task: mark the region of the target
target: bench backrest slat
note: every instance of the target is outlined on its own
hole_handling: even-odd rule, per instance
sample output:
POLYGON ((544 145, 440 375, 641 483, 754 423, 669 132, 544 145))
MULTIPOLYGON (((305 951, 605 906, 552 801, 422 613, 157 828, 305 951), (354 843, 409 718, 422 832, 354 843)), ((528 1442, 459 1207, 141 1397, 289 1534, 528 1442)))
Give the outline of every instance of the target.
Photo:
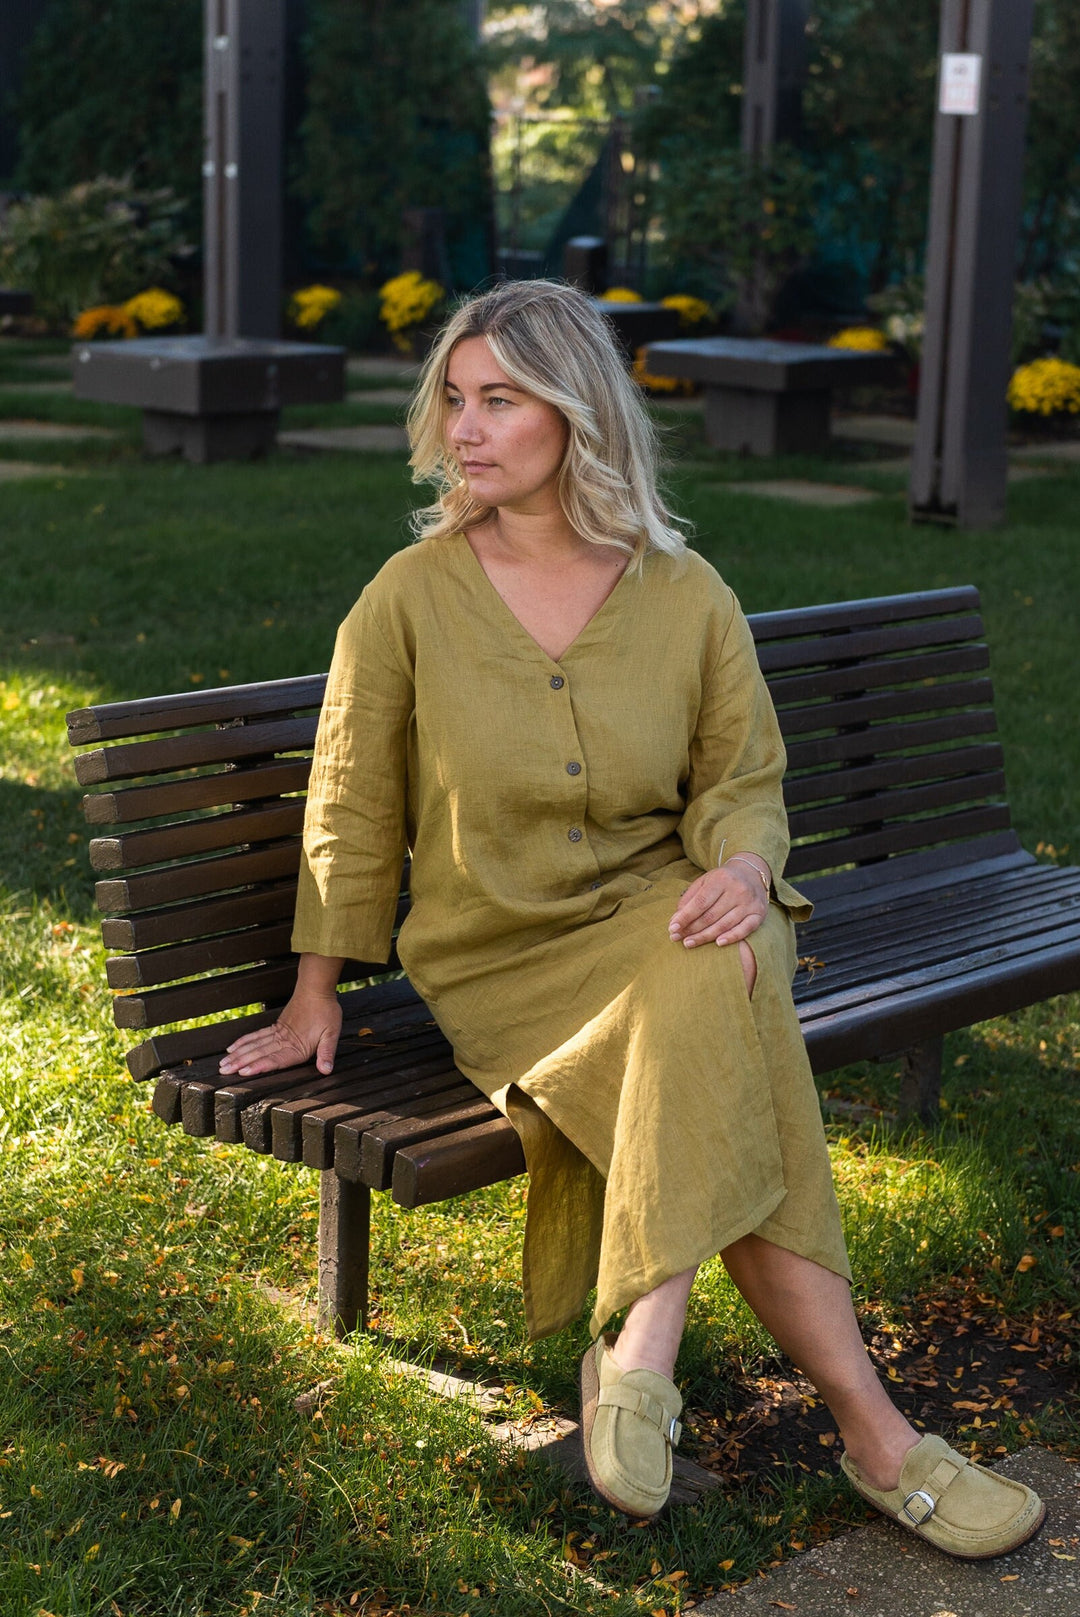
MULTIPOLYGON (((87 819, 97 828, 116 827, 91 843, 94 868, 111 873, 96 888, 106 946, 125 951, 108 965, 117 1025, 145 1029, 256 1006, 254 1013, 230 1017, 232 1035, 263 1022, 290 988, 295 965, 287 947, 299 860, 303 798, 326 675, 102 705, 69 715, 69 737, 77 747, 101 742, 75 760, 80 781, 106 788, 86 798, 87 819)), ((985 739, 996 729, 977 591, 967 587, 760 614, 749 619, 789 751, 785 784, 793 841, 789 871, 795 878, 872 865, 887 873, 892 861, 976 860, 986 848, 1000 849, 1008 821, 1000 746, 985 739)), ((212 1056, 225 1036, 220 1026, 154 1034, 128 1056, 132 1072, 149 1077, 167 1063, 212 1056)), ((387 968, 352 961, 344 980, 366 979, 387 968)))

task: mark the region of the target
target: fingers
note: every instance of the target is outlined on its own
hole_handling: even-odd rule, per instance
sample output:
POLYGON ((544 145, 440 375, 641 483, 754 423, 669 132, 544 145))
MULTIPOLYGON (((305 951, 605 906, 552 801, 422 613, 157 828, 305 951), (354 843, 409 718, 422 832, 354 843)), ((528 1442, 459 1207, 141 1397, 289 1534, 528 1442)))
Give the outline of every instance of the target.
POLYGON ((279 1021, 270 1026, 245 1035, 231 1045, 219 1063, 219 1072, 223 1075, 237 1074, 241 1076, 249 1076, 298 1064, 306 1058, 307 1052, 294 1032, 285 1024, 279 1021))
POLYGON ((687 889, 669 924, 669 936, 690 948, 709 941, 721 944, 742 940, 758 927, 767 912, 767 901, 764 894, 751 878, 733 866, 707 872, 687 889))
POLYGON ((333 1071, 334 1061, 339 1035, 339 1030, 328 1029, 322 1036, 319 1041, 316 1053, 316 1065, 321 1073, 328 1074, 333 1071))

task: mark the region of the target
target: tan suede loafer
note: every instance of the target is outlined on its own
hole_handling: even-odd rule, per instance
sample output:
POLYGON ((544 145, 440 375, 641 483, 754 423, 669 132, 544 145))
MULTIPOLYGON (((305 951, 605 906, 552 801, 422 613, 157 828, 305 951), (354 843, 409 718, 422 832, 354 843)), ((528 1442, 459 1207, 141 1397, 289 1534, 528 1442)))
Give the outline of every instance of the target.
POLYGON ((1045 1517, 1045 1507, 1037 1494, 1023 1484, 982 1467, 958 1454, 940 1436, 926 1435, 907 1453, 896 1490, 884 1492, 875 1489, 863 1480, 847 1454, 841 1457, 841 1467, 860 1495, 886 1515, 950 1555, 972 1560, 993 1558, 1015 1549, 1036 1535, 1045 1517))
POLYGON ((682 1432, 678 1418, 683 1402, 672 1381, 649 1369, 620 1370, 608 1350, 615 1338, 604 1336, 586 1351, 581 1367, 582 1423, 583 1446, 590 1479, 597 1493, 608 1503, 637 1520, 655 1515, 668 1500, 672 1476, 672 1451, 682 1432))

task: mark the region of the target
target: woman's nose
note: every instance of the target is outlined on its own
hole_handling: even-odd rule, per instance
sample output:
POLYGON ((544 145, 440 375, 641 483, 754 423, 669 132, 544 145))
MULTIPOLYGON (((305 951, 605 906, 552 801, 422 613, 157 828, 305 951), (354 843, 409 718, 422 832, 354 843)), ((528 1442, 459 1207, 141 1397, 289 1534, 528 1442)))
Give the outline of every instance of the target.
POLYGON ((466 404, 452 419, 449 435, 452 443, 477 443, 481 436, 479 415, 466 404))

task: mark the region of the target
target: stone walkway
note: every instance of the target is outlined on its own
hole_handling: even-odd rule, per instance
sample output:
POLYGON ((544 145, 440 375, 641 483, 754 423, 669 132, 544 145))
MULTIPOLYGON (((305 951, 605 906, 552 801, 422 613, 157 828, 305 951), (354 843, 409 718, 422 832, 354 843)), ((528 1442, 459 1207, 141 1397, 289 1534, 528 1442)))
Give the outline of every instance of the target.
POLYGON ((97 439, 113 439, 118 435, 114 429, 86 425, 43 422, 28 420, 0 420, 0 442, 37 442, 68 441, 92 438, 97 439))
POLYGON ((393 425, 369 425, 288 430, 278 434, 278 445, 312 451, 389 452, 407 452, 408 442, 404 428, 393 425))
POLYGON ((57 380, 53 381, 18 382, 7 381, 0 383, 0 393, 10 393, 40 395, 73 395, 73 382, 57 380))
POLYGON ((772 1617, 784 1611, 799 1617, 932 1617, 1076 1617, 1080 1610, 1080 1467, 1045 1449, 1033 1445, 1001 1463, 1000 1470, 1036 1488, 1048 1505, 1047 1520, 1039 1537, 1011 1555, 990 1561, 966 1562, 947 1557, 884 1518, 840 1536, 791 1560, 764 1578, 730 1593, 713 1597, 695 1608, 695 1617, 772 1617))
POLYGON ((799 479, 780 479, 768 481, 713 483, 711 487, 739 494, 746 494, 819 507, 842 507, 862 504, 882 498, 896 498, 896 491, 881 492, 860 487, 823 483, 799 479))
POLYGON ((372 404, 399 407, 407 405, 412 396, 411 390, 401 388, 374 388, 376 389, 349 391, 346 396, 347 402, 358 404, 372 404))
POLYGON ((0 459, 0 482, 7 482, 46 477, 63 477, 83 475, 82 471, 77 471, 61 466, 35 462, 0 459))
POLYGON ((347 361, 346 368, 348 377, 374 377, 400 380, 401 385, 412 382, 419 373, 419 364, 402 356, 384 355, 380 356, 351 356, 347 361))

